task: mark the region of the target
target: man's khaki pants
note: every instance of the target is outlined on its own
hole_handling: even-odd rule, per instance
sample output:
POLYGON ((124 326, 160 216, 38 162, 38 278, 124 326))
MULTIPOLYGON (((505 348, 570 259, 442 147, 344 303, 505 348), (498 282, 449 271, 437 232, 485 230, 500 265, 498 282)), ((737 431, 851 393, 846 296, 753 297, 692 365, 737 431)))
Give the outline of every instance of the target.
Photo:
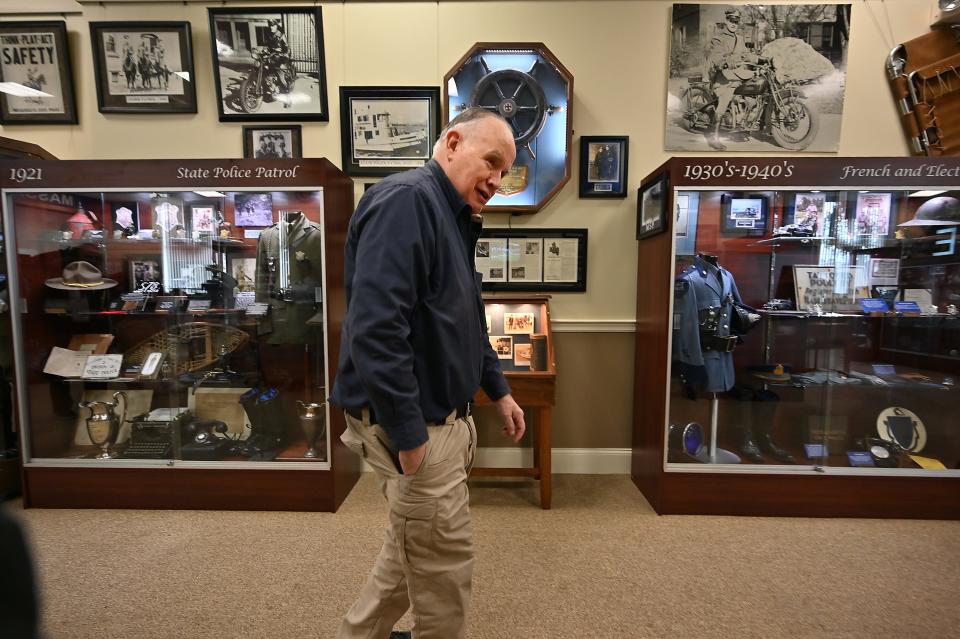
POLYGON ((347 428, 341 437, 344 444, 364 458, 375 471, 389 506, 390 527, 376 562, 357 600, 346 614, 337 634, 338 639, 387 639, 396 621, 411 607, 414 620, 413 638, 422 639, 457 639, 465 636, 465 621, 470 594, 474 552, 466 481, 472 464, 476 445, 476 432, 472 417, 457 419, 454 412, 441 424, 427 426, 429 438, 422 464, 416 473, 404 476, 399 470, 397 457, 387 447, 388 437, 380 425, 370 424, 366 409, 362 421, 346 414, 347 428))

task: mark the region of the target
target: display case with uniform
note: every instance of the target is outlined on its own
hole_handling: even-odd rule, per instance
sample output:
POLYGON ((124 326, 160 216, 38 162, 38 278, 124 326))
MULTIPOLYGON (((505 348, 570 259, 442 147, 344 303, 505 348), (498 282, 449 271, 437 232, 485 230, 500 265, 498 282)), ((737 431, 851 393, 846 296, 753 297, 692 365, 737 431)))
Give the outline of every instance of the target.
POLYGON ((673 158, 644 180, 638 200, 638 282, 633 479, 659 513, 960 518, 960 435, 953 426, 960 403, 960 257, 956 240, 960 229, 960 162, 896 158, 673 158))
POLYGON ((24 501, 27 506, 58 507, 336 510, 359 476, 359 462, 339 444, 344 418, 325 401, 339 350, 338 335, 345 305, 341 261, 345 233, 353 202, 352 182, 327 160, 286 161, 187 160, 1 163, 0 174, 14 346, 17 408, 22 432, 24 501))

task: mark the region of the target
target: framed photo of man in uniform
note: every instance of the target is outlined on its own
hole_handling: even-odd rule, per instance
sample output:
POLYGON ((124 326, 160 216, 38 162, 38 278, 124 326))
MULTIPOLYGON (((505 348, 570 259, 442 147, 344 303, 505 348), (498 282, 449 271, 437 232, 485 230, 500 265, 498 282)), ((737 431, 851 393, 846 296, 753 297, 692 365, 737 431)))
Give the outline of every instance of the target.
POLYGON ((293 120, 329 120, 321 6, 252 8, 234 6, 208 9, 215 82, 220 121, 293 120))
POLYGON ((74 124, 78 123, 66 27, 65 21, 18 21, 14 22, 0 22, 0 80, 6 88, 0 95, 0 125, 26 124, 74 124))
POLYGON ((91 22, 90 29, 99 111, 103 113, 197 113, 197 107, 191 38, 190 22, 150 22, 91 22))
POLYGON ((581 136, 579 194, 579 198, 625 198, 627 193, 628 136, 581 136))

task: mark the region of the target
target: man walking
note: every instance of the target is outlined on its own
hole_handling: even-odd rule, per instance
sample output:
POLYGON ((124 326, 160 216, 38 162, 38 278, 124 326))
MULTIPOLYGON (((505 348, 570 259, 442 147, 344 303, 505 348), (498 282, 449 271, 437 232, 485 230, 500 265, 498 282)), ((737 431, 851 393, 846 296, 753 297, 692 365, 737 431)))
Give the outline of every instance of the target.
POLYGON ((415 624, 414 636, 423 639, 454 639, 464 636, 474 554, 466 482, 476 449, 476 433, 469 402, 479 386, 495 403, 505 435, 518 442, 526 429, 522 411, 513 399, 486 333, 485 311, 474 262, 474 249, 481 226, 480 210, 493 197, 517 155, 511 127, 495 113, 472 107, 453 120, 442 132, 427 166, 386 178, 365 193, 350 223, 345 252, 347 312, 342 331, 341 354, 331 401, 345 409, 347 428, 340 439, 373 466, 389 506, 390 525, 382 548, 360 596, 347 613, 336 637, 387 639, 394 624, 411 606, 415 624))

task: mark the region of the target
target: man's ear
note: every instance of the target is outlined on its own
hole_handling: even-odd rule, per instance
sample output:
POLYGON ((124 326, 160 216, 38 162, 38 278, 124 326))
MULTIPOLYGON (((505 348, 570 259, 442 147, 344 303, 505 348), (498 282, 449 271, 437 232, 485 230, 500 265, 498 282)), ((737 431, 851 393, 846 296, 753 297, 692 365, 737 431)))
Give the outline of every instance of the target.
POLYGON ((452 130, 448 132, 444 141, 444 148, 451 152, 456 151, 463 141, 463 139, 460 131, 456 130, 452 130))

